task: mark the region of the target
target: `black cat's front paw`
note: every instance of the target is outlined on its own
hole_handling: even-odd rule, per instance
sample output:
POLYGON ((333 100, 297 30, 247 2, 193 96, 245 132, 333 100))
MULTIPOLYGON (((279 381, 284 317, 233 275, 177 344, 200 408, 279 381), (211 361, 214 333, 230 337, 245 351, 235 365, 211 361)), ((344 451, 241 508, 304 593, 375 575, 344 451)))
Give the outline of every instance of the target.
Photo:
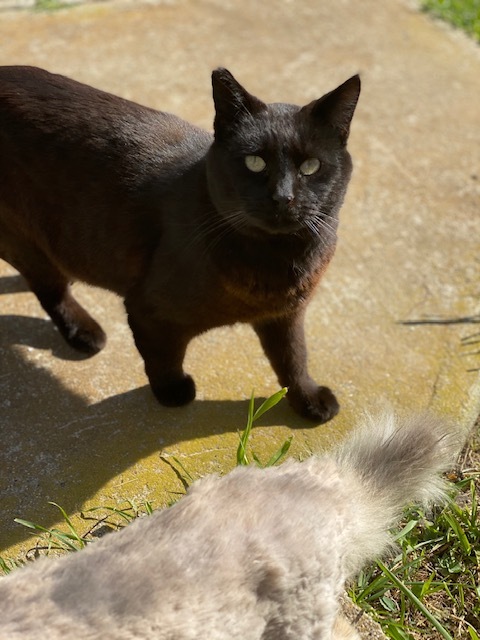
POLYGON ((158 401, 163 405, 169 407, 177 407, 185 405, 194 400, 196 393, 195 384, 193 378, 186 374, 180 378, 171 379, 165 382, 155 384, 151 383, 151 387, 154 394, 158 401))
POLYGON ((333 392, 328 387, 315 386, 314 388, 304 389, 290 389, 287 396, 293 409, 303 417, 316 422, 318 424, 324 423, 336 416, 339 410, 339 404, 333 392))

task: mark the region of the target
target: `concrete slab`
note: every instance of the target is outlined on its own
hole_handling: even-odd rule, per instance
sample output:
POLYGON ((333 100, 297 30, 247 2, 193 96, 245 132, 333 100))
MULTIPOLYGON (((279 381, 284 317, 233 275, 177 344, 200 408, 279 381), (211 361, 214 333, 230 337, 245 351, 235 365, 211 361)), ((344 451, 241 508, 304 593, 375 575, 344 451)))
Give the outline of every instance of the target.
MULTIPOLYGON (((53 13, 5 12, 0 15, 0 64, 34 64, 183 117, 211 129, 213 107, 210 92, 210 70, 219 65, 229 67, 242 83, 264 100, 305 103, 331 89, 357 71, 362 74, 363 91, 353 125, 350 148, 357 167, 342 214, 338 252, 308 311, 307 325, 312 375, 335 390, 343 408, 333 422, 312 428, 283 404, 264 417, 252 436, 254 449, 264 459, 293 432, 292 455, 300 456, 329 446, 355 423, 362 411, 388 405, 403 411, 428 408, 453 417, 467 431, 478 414, 480 401, 479 356, 471 355, 462 341, 475 333, 474 316, 479 313, 480 239, 480 51, 474 43, 429 19, 403 0, 379 3, 374 0, 331 2, 272 0, 175 0, 152 4, 96 3, 53 13), (448 324, 403 324, 409 319, 465 319, 473 321, 448 324)), ((16 556, 31 544, 25 529, 12 521, 16 516, 53 526, 59 517, 47 501, 56 500, 72 515, 91 505, 121 505, 126 499, 149 500, 158 508, 182 487, 165 458, 176 456, 193 476, 233 467, 238 430, 243 427, 252 388, 260 399, 279 387, 249 326, 216 330, 196 340, 188 351, 188 369, 197 380, 198 400, 187 408, 168 410, 156 404, 147 386, 142 362, 133 344, 120 300, 110 293, 78 285, 77 296, 101 322, 110 337, 106 350, 90 360, 77 359, 64 344, 14 270, 0 262, 0 465, 1 473, 0 556, 16 556)))

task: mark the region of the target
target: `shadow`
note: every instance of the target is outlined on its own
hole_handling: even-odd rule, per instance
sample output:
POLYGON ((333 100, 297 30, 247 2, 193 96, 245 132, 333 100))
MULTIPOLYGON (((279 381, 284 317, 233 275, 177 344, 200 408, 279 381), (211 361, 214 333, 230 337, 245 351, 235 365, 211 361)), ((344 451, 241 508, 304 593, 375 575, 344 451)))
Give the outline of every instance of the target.
MULTIPOLYGON (((58 343, 60 336, 54 334, 50 323, 43 320, 10 315, 0 317, 0 428, 2 445, 0 449, 0 492, 2 503, 0 519, 0 550, 29 538, 28 530, 14 522, 14 517, 22 517, 49 527, 58 519, 58 512, 48 506, 48 501, 56 501, 69 513, 74 512, 110 480, 150 454, 162 451, 175 444, 217 434, 235 433, 245 425, 249 400, 198 400, 188 406, 176 409, 164 408, 157 403, 147 385, 90 404, 87 398, 67 388, 45 368, 26 358, 20 344, 48 350, 58 357, 64 357, 63 347, 58 343)), ((282 402, 262 417, 257 426, 287 425, 292 428, 308 428, 314 426, 296 415, 286 402, 282 402)), ((128 487, 122 494, 128 496, 128 487)))
POLYGON ((6 335, 2 338, 2 342, 10 339, 12 344, 21 345, 44 351, 48 351, 54 356, 59 359, 67 361, 81 361, 90 359, 92 355, 78 352, 71 348, 65 341, 49 318, 44 319, 21 316, 13 314, 0 316, 0 331, 5 331, 6 335))
MULTIPOLYGON (((77 352, 69 347, 49 318, 42 319, 13 315, 1 316, 1 322, 6 324, 6 331, 11 331, 17 327, 22 328, 13 337, 13 341, 17 344, 29 346, 38 349, 50 351, 57 358, 69 361, 78 361, 88 359, 92 355, 77 352)), ((34 296, 21 274, 0 277, 0 296, 12 294, 29 292, 34 296)))
POLYGON ((444 325, 473 324, 480 323, 480 313, 472 316, 455 317, 451 318, 428 317, 424 318, 400 321, 397 323, 405 326, 426 325, 444 325))
POLYGON ((6 294, 21 293, 26 292, 30 290, 24 278, 19 274, 15 275, 5 276, 0 277, 0 295, 6 294))
MULTIPOLYGON (((480 323, 480 314, 476 314, 471 316, 447 317, 443 318, 437 317, 430 317, 401 321, 396 324, 407 326, 430 325, 439 325, 444 326, 449 325, 472 324, 476 324, 480 323)), ((480 333, 474 333, 461 338, 461 344, 462 348, 468 348, 480 344, 480 333)), ((462 353, 462 357, 470 357, 480 355, 480 350, 470 351, 462 353)), ((480 367, 476 366, 465 369, 469 373, 475 373, 480 371, 480 367)))

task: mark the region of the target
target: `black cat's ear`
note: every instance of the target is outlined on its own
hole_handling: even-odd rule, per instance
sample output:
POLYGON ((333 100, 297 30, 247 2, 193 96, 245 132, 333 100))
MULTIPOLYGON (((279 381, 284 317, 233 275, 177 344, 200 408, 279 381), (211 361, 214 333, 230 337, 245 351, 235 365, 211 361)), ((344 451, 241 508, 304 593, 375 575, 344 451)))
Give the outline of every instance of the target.
POLYGON ((315 119, 331 126, 338 132, 343 143, 346 144, 349 134, 351 121, 353 117, 360 93, 361 84, 359 75, 355 75, 334 90, 328 93, 321 98, 309 104, 305 108, 310 110, 311 114, 315 119))
POLYGON ((242 118, 249 115, 252 116, 262 111, 267 109, 266 104, 246 91, 237 81, 227 69, 219 68, 213 71, 212 76, 213 96, 216 113, 214 123, 215 138, 218 139, 229 133, 242 118))

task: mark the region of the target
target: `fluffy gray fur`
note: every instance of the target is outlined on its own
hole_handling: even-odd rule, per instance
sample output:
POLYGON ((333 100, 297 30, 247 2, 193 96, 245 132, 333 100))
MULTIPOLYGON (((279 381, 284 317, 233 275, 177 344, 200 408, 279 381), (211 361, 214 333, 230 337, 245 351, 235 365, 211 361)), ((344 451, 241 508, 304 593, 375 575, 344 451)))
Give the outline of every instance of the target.
POLYGON ((106 637, 116 640, 307 640, 345 640, 359 637, 338 615, 338 600, 346 579, 367 561, 382 554, 391 542, 387 530, 395 522, 405 504, 412 500, 426 502, 441 499, 444 489, 438 474, 450 465, 459 446, 449 427, 424 416, 397 425, 392 416, 362 426, 336 451, 301 462, 289 461, 276 468, 239 467, 224 477, 209 476, 195 483, 182 500, 170 508, 138 520, 120 532, 108 535, 81 552, 58 559, 41 559, 0 579, 0 639, 5 640, 32 640, 47 636, 51 640, 83 640, 106 637))

